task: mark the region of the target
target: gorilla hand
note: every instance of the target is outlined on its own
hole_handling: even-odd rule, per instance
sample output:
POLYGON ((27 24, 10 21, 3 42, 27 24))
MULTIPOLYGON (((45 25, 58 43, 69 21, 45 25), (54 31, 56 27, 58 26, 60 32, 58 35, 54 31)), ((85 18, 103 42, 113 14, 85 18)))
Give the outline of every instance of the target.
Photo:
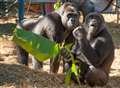
POLYGON ((86 33, 85 29, 81 26, 79 26, 73 30, 73 36, 74 36, 76 40, 80 40, 85 38, 86 37, 86 33))

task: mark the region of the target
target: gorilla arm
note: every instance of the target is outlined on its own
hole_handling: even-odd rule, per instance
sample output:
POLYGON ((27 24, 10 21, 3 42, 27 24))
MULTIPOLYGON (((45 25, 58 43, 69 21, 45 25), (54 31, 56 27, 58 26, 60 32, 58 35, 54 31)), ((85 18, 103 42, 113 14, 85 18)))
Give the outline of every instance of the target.
POLYGON ((35 28, 35 26, 40 20, 41 18, 42 20, 43 16, 40 16, 37 18, 25 19, 20 22, 17 27, 20 28, 24 28, 22 29, 28 30, 32 29, 34 26, 35 28))

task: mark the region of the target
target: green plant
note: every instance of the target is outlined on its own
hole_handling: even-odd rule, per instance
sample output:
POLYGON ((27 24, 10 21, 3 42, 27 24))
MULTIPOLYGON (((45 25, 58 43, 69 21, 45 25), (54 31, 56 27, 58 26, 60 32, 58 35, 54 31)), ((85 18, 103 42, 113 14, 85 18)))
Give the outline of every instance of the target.
POLYGON ((40 61, 44 61, 52 57, 54 57, 59 53, 60 49, 58 44, 54 42, 53 42, 46 38, 42 36, 38 35, 35 34, 29 31, 27 31, 23 29, 18 29, 16 28, 14 32, 13 39, 14 42, 19 45, 28 52, 32 54, 34 56, 40 61))
POLYGON ((77 68, 76 66, 76 62, 77 62, 74 58, 71 52, 70 51, 70 46, 71 48, 72 44, 67 44, 69 45, 65 45, 65 47, 70 54, 72 61, 72 65, 70 69, 66 72, 65 83, 67 85, 71 84, 70 83, 72 74, 74 74, 76 77, 77 81, 80 87, 79 73, 80 75, 80 68, 77 68))

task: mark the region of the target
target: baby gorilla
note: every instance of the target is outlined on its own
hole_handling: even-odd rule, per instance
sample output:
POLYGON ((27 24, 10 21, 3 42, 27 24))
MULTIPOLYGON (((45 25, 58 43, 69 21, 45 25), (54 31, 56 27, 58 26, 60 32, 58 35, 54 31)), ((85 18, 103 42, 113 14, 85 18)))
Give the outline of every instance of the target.
MULTIPOLYGON (((73 46, 71 51, 75 58, 79 63, 80 69, 81 67, 80 80, 82 82, 87 83, 91 86, 95 86, 95 85, 99 86, 103 86, 107 83, 109 76, 110 68, 114 59, 114 47, 111 35, 108 33, 103 16, 98 13, 91 13, 86 17, 84 25, 82 26, 77 27, 74 31, 73 29, 73 35, 75 39, 76 40, 74 45, 73 46)), ((71 64, 67 62, 71 62, 70 61, 70 57, 69 58, 68 52, 66 56, 64 52, 63 57, 64 55, 65 59, 65 60, 71 67, 71 64), (66 60, 67 59, 69 59, 69 60, 66 60)))
MULTIPOLYGON (((60 8, 58 11, 54 11, 40 18, 33 20, 35 19, 26 21, 25 20, 22 24, 18 25, 26 30, 29 30, 38 35, 41 35, 51 40, 52 41, 54 41, 58 43, 62 43, 62 42, 67 34, 71 32, 75 27, 79 25, 79 15, 75 7, 74 8, 74 4, 70 3, 64 3, 60 8)), ((18 47, 19 55, 20 55, 20 59, 22 64, 28 65, 28 52, 27 52, 23 49, 20 47, 18 47)), ((33 57, 32 59, 33 63, 32 61, 33 67, 35 69, 39 69, 37 68, 41 69, 43 65, 42 66, 42 62, 36 61, 38 60, 33 57)), ((59 62, 54 62, 51 67, 54 67, 50 69, 52 69, 52 72, 56 72, 59 64, 57 63, 59 62)), ((53 62, 52 60, 51 62, 53 62)))

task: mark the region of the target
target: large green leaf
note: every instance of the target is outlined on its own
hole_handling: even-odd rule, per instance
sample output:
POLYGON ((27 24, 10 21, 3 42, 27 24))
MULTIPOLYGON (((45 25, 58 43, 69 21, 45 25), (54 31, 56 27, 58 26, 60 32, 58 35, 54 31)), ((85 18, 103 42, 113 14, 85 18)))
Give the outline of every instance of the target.
POLYGON ((53 42, 46 38, 42 36, 38 35, 35 34, 29 31, 25 31, 24 29, 18 29, 16 28, 14 32, 13 41, 17 44, 19 45, 28 52, 32 54, 34 56, 40 61, 44 61, 52 57, 56 56, 59 52, 60 50, 58 44, 57 44, 54 42, 53 42))

